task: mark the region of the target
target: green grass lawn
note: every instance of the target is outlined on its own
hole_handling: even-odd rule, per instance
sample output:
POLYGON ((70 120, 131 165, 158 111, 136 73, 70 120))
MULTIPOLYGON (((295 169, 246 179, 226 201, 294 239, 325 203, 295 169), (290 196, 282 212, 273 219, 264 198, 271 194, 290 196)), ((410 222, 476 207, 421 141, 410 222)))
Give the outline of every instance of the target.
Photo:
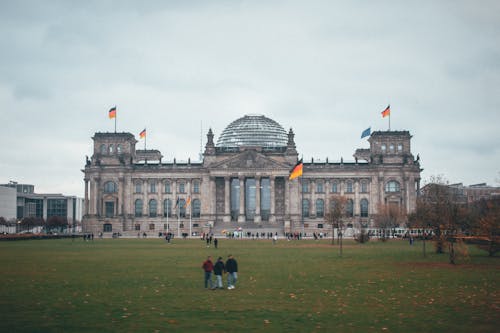
POLYGON ((343 256, 339 258, 337 246, 330 245, 330 241, 280 241, 274 247, 271 241, 220 240, 219 249, 207 248, 201 240, 175 240, 171 245, 160 239, 111 239, 88 241, 65 239, 0 242, 0 262, 2 269, 0 289, 1 332, 309 332, 497 332, 500 324, 500 257, 488 258, 485 253, 470 247, 468 257, 459 259, 458 265, 447 265, 447 255, 430 254, 424 259, 419 241, 413 247, 404 241, 357 243, 346 241, 343 256), (204 290, 201 264, 207 255, 227 257, 231 252, 239 262, 239 280, 235 290, 204 290))

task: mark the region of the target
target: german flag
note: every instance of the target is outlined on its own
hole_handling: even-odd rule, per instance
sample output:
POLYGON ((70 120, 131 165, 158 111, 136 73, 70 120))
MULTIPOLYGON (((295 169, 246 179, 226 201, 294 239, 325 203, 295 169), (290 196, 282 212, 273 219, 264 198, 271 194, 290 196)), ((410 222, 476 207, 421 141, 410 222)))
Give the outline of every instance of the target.
POLYGON ((140 138, 142 139, 146 137, 146 129, 145 129, 141 131, 139 135, 140 138))
POLYGON ((390 116, 390 105, 388 105, 385 110, 381 112, 383 118, 387 117, 385 116, 390 116))
POLYGON ((116 106, 112 108, 111 108, 108 113, 109 119, 116 118, 116 110, 117 112, 116 106))
POLYGON ((291 170, 289 176, 289 180, 292 180, 300 176, 302 176, 303 172, 303 162, 301 158, 297 163, 291 170))

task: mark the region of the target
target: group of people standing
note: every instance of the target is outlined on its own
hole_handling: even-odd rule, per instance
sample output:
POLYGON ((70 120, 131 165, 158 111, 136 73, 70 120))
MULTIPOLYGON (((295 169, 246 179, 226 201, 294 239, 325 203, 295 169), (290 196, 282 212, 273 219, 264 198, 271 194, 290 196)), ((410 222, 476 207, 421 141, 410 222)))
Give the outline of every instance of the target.
POLYGON ((212 261, 212 257, 208 256, 206 260, 203 263, 202 268, 204 271, 204 278, 205 288, 210 288, 211 290, 220 289, 224 289, 223 284, 222 277, 223 273, 227 273, 227 289, 234 289, 236 282, 238 278, 237 274, 238 270, 238 265, 236 259, 231 255, 229 255, 227 260, 224 264, 223 258, 220 256, 215 264, 212 261), (212 271, 216 278, 216 285, 213 284, 212 275, 212 271))

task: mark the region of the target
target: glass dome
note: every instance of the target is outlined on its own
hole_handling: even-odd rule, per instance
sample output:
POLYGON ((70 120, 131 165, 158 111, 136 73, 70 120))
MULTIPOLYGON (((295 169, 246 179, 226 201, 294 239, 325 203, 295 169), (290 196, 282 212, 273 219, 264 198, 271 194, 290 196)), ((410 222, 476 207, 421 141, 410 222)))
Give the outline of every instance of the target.
POLYGON ((283 127, 275 121, 262 115, 245 115, 245 116, 234 121, 226 127, 218 139, 216 147, 231 147, 248 146, 271 147, 287 147, 288 138, 287 134, 283 127))

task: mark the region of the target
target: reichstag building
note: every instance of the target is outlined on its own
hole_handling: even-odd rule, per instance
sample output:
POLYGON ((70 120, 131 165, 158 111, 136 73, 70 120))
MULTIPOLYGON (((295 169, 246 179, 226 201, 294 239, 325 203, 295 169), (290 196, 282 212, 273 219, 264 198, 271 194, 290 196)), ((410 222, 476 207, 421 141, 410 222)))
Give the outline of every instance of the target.
POLYGON ((396 205, 407 214, 415 209, 417 191, 420 185, 420 165, 411 152, 411 134, 407 131, 376 131, 369 136, 370 149, 356 149, 351 162, 303 161, 303 176, 289 181, 289 172, 297 163, 298 157, 292 129, 287 132, 279 123, 262 115, 246 115, 229 124, 215 141, 213 130, 208 131, 202 162, 163 162, 161 151, 136 149, 137 140, 132 133, 94 133, 94 153, 87 161, 84 169, 85 193, 85 213, 83 219, 84 231, 108 236, 115 234, 134 236, 140 234, 155 235, 169 231, 176 235, 197 235, 201 233, 237 230, 257 232, 267 230, 282 235, 286 232, 316 232, 331 233, 332 229, 325 219, 332 200, 337 195, 347 199, 347 226, 354 229, 373 225, 373 216, 382 204, 396 205))

